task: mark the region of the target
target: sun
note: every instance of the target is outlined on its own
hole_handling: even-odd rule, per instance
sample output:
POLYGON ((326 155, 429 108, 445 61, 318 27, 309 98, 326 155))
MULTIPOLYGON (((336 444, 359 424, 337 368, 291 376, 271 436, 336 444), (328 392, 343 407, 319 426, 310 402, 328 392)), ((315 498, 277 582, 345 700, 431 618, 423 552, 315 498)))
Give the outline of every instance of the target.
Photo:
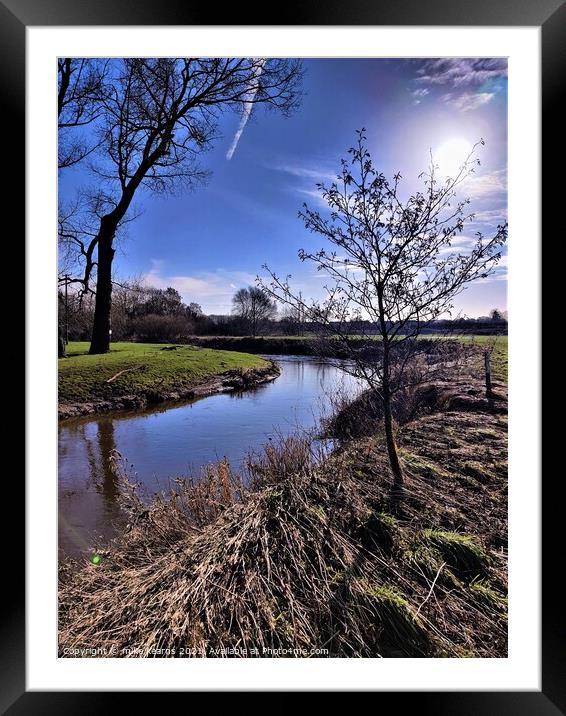
POLYGON ((472 150, 472 144, 464 138, 460 137, 456 137, 448 140, 441 144, 433 153, 433 161, 438 167, 439 173, 444 176, 453 178, 456 176, 472 150))

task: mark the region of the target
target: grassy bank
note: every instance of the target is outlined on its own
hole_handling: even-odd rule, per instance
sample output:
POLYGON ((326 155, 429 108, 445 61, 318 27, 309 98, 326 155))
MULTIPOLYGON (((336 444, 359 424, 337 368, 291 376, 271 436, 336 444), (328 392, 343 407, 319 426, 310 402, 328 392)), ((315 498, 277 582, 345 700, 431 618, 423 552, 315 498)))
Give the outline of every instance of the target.
POLYGON ((252 377, 257 372, 267 371, 271 366, 268 362, 256 356, 230 351, 221 351, 191 346, 169 346, 161 344, 113 343, 109 353, 101 355, 88 355, 89 344, 75 342, 67 346, 67 357, 59 359, 59 405, 105 405, 122 402, 129 397, 135 406, 135 401, 150 401, 185 395, 200 385, 219 376, 229 380, 248 374, 252 377))
POLYGON ((506 559, 507 530, 507 423, 505 413, 491 414, 466 394, 458 409, 438 410, 402 426, 397 435, 406 481, 402 494, 391 489, 392 480, 380 431, 348 441, 324 459, 313 455, 309 444, 297 438, 269 447, 247 467, 251 484, 246 488, 225 461, 212 468, 200 483, 179 480, 173 493, 147 506, 125 487, 124 507, 130 512, 130 529, 101 555, 100 563, 63 564, 60 585, 60 654, 71 655, 93 646, 114 650, 117 656, 195 656, 506 657, 507 634, 506 559))

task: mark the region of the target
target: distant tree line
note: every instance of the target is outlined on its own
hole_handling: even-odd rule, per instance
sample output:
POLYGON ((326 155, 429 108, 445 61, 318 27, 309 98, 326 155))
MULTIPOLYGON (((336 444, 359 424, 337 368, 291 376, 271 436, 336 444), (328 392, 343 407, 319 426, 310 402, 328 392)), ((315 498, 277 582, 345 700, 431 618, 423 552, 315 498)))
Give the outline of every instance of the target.
MULTIPOLYGON (((130 340, 145 342, 184 342, 194 335, 224 335, 237 336, 266 334, 275 331, 281 332, 282 328, 275 319, 277 308, 275 302, 260 289, 252 286, 238 290, 233 297, 233 313, 228 315, 205 315, 200 305, 195 302, 185 303, 177 290, 171 286, 164 289, 147 286, 137 280, 114 282, 110 321, 111 341, 130 340)), ((70 340, 86 341, 90 339, 95 308, 95 297, 75 290, 65 292, 64 288, 59 289, 59 311, 60 333, 70 340)))
MULTIPOLYGON (((185 304, 177 290, 171 287, 162 289, 145 286, 137 281, 115 283, 113 290, 113 299, 110 320, 111 340, 134 340, 152 342, 183 340, 196 332, 196 327, 204 318, 201 307, 196 303, 185 304)), ((67 299, 63 290, 59 290, 59 313, 60 329, 68 335, 69 340, 85 341, 90 340, 95 308, 95 297, 91 294, 82 294, 76 291, 67 293, 67 299)))
MULTIPOLYGON (((231 314, 205 314, 197 302, 184 302, 179 292, 173 286, 163 289, 147 286, 137 280, 115 282, 111 316, 112 341, 131 340, 145 342, 186 342, 193 336, 248 336, 271 335, 294 336, 316 336, 322 331, 321 325, 305 318, 301 311, 282 307, 278 312, 276 303, 258 287, 239 288, 233 297, 231 314)), ((74 341, 89 341, 94 313, 94 297, 89 294, 83 295, 75 290, 67 292, 66 300, 64 289, 59 290, 59 317, 61 334, 74 341)), ((493 309, 487 317, 433 321, 422 333, 443 333, 489 335, 507 334, 507 320, 505 312, 493 309)), ((348 328, 352 336, 378 334, 378 326, 370 321, 351 320, 348 328)))

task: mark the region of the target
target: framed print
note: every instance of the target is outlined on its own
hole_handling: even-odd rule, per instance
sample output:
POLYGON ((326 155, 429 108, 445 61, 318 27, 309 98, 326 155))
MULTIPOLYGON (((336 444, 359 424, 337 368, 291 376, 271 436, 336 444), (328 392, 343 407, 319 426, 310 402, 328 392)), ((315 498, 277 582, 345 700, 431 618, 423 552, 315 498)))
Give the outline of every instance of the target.
MULTIPOLYGON (((558 502, 542 492, 539 424, 542 207, 558 204, 558 185, 541 179, 560 145, 558 103, 564 74, 564 3, 415 3, 283 8, 277 22, 231 7, 218 24, 207 10, 169 1, 160 6, 0 0, 3 94, 10 104, 9 167, 21 167, 25 145, 26 305, 26 412, 25 551, 7 550, 10 606, 2 616, 2 705, 8 714, 107 709, 108 692, 241 691, 375 691, 432 713, 563 713, 564 625, 551 546, 557 541, 558 502)), ((24 205, 20 184, 8 182, 9 206, 24 205)), ((9 502, 23 501, 23 480, 9 502)))

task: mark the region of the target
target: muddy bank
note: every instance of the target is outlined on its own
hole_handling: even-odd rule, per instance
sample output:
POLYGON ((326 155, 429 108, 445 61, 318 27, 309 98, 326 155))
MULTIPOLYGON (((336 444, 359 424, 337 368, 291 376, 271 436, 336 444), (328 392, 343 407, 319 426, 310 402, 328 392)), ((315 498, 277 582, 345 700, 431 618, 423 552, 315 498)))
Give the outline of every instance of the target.
POLYGON ((142 409, 154 404, 167 401, 186 400, 226 392, 250 389, 256 386, 276 379, 280 374, 280 368, 269 360, 267 366, 255 368, 231 370, 211 376, 200 382, 187 385, 180 385, 174 389, 160 390, 159 386, 136 394, 118 396, 104 400, 99 400, 76 403, 60 403, 58 409, 58 416, 60 420, 115 411, 142 409))

